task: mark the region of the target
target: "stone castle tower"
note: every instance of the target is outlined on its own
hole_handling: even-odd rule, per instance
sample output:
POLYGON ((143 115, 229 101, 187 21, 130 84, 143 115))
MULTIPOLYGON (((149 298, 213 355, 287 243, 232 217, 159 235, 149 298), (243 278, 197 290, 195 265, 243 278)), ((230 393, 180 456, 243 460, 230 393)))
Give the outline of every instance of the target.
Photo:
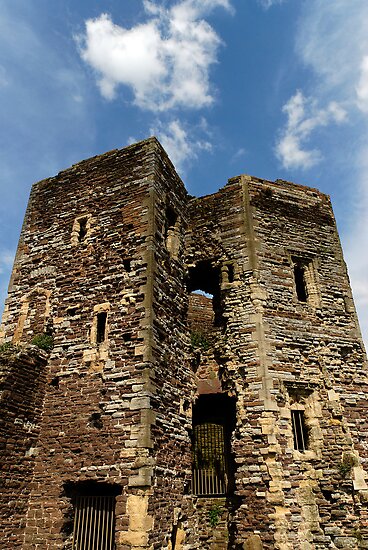
POLYGON ((293 550, 368 548, 368 529, 366 468, 368 456, 368 383, 366 359, 330 201, 318 190, 278 180, 274 183, 245 175, 230 179, 218 193, 200 198, 189 197, 160 143, 152 139, 90 159, 33 186, 14 265, 0 333, 1 479, 0 525, 2 550, 280 549, 293 550))

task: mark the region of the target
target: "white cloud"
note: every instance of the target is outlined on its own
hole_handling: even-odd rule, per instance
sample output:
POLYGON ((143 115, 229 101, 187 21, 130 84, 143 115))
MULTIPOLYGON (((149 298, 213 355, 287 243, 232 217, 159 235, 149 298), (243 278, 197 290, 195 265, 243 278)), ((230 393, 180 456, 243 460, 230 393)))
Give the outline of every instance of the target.
POLYGON ((0 323, 5 299, 7 295, 8 283, 10 276, 14 260, 15 252, 11 250, 0 248, 0 323))
POLYGON ((1 250, 0 251, 0 274, 3 274, 4 272, 8 272, 11 268, 13 264, 15 254, 14 251, 3 249, 1 250))
POLYGON ((276 145, 276 154, 281 161, 284 167, 288 169, 295 168, 307 169, 318 163, 322 157, 318 149, 305 147, 306 142, 308 142, 314 130, 327 125, 332 122, 339 123, 343 122, 346 118, 346 112, 336 101, 331 101, 325 109, 318 108, 317 103, 314 99, 305 97, 299 89, 288 101, 283 107, 283 111, 287 116, 287 121, 286 126, 282 131, 276 145))
POLYGON ((231 165, 237 161, 241 160, 246 156, 247 152, 245 148, 241 147, 233 154, 230 160, 231 165))
POLYGON ((329 2, 322 0, 311 0, 304 5, 304 10, 297 33, 297 50, 305 64, 312 68, 319 78, 318 85, 318 94, 333 94, 338 101, 350 101, 353 106, 356 102, 360 87, 359 82, 363 76, 362 85, 367 77, 367 67, 365 59, 368 55, 368 3, 364 0, 355 0, 347 5, 346 0, 336 0, 329 2))
POLYGON ((259 3, 264 9, 268 9, 274 5, 279 5, 283 3, 284 3, 285 0, 258 0, 259 3))
POLYGON ((322 0, 311 0, 304 4, 302 14, 296 34, 297 38, 296 49, 303 62, 313 70, 316 78, 313 82, 313 98, 307 98, 300 92, 296 94, 284 105, 283 110, 288 116, 288 123, 279 138, 276 148, 276 153, 286 168, 310 168, 320 161, 322 156, 317 147, 305 147, 311 140, 313 131, 320 127, 333 123, 342 123, 349 114, 350 119, 358 107, 363 113, 368 113, 368 3, 364 0, 355 0, 347 9, 345 0, 336 0, 329 2, 322 0), (300 118, 294 125, 293 118, 301 112, 300 118), (328 105, 319 109, 318 105, 328 105))
POLYGON ((359 81, 356 88, 357 99, 358 103, 358 107, 364 112, 368 114, 368 55, 362 59, 360 72, 360 76, 359 81))
POLYGON ((114 23, 108 14, 103 14, 97 18, 86 20, 86 33, 78 38, 81 56, 96 72, 98 84, 101 94, 108 100, 115 98, 120 85, 130 88, 134 98, 134 103, 141 108, 156 111, 162 111, 176 107, 199 108, 210 105, 213 101, 213 92, 210 88, 209 69, 217 61, 217 51, 221 42, 219 37, 211 26, 202 18, 209 12, 218 7, 231 11, 230 0, 182 0, 168 9, 153 1, 145 0, 144 5, 148 21, 128 29, 114 23))
POLYGON ((349 136, 340 155, 340 162, 346 162, 351 177, 345 183, 354 199, 352 210, 345 212, 350 229, 348 234, 343 235, 350 276, 364 333, 368 344, 368 294, 367 289, 368 255, 364 253, 368 248, 368 143, 366 138, 368 131, 368 48, 368 2, 364 0, 356 0, 349 2, 345 0, 335 0, 331 3, 324 0, 309 0, 303 3, 302 14, 297 30, 297 52, 306 66, 313 71, 314 78, 309 79, 314 99, 321 105, 329 104, 331 117, 331 100, 337 102, 337 110, 333 116, 336 122, 345 115, 339 113, 339 104, 343 104, 349 116, 350 128, 349 136))
POLYGON ((183 171, 186 164, 191 160, 195 159, 200 151, 212 152, 212 144, 206 139, 202 139, 198 136, 205 130, 205 124, 202 119, 200 126, 190 128, 190 132, 186 130, 182 123, 176 119, 165 125, 159 122, 150 129, 151 133, 157 136, 179 173, 183 171))

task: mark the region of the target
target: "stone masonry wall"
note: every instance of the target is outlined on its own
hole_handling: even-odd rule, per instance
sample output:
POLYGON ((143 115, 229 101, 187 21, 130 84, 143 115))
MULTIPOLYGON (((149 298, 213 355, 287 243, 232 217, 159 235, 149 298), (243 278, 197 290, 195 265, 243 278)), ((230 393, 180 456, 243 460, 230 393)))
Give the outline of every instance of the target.
POLYGON ((191 418, 188 413, 193 382, 191 370, 186 360, 188 345, 188 339, 186 323, 187 309, 187 299, 185 286, 184 239, 187 226, 187 194, 182 183, 178 178, 167 156, 162 156, 158 166, 155 190, 155 235, 152 322, 152 407, 155 417, 152 430, 154 465, 150 504, 154 518, 154 525, 149 540, 150 547, 157 549, 167 548, 181 519, 180 512, 183 495, 188 489, 191 472, 191 461, 190 440, 188 431, 191 426, 191 418))
POLYGON ((54 344, 48 359, 30 350, 2 363, 3 451, 5 487, 1 508, 4 550, 70 549, 73 525, 74 493, 99 488, 116 494, 115 550, 250 550, 321 550, 327 548, 368 548, 367 482, 367 364, 329 197, 316 190, 282 181, 271 182, 248 176, 233 177, 217 194, 191 199, 162 147, 153 139, 82 162, 33 187, 20 240, 0 332, 0 341, 26 347, 38 333, 52 335, 54 344), (231 430, 228 495, 195 496, 192 481, 193 412, 201 400, 220 399, 231 430), (303 418, 304 449, 295 440, 295 418, 303 418), (197 290, 213 294, 213 299, 192 292, 197 290))
POLYGON ((39 433, 42 409, 46 383, 46 354, 34 347, 21 351, 11 348, 4 348, 0 353, 0 458, 2 483, 1 488, 0 514, 1 530, 1 544, 3 548, 21 548, 23 531, 31 485, 34 461, 39 433))
POLYGON ((362 467, 366 462, 366 453, 360 442, 362 423, 357 406, 362 416, 367 388, 366 360, 351 296, 350 287, 329 199, 317 191, 279 181, 271 184, 254 180, 250 184, 259 262, 259 284, 264 286, 266 292, 263 303, 264 326, 269 348, 269 376, 273 378, 274 398, 278 405, 273 415, 265 412, 263 431, 271 441, 275 436, 279 443, 269 469, 273 482, 272 501, 281 512, 276 527, 276 535, 286 548, 294 548, 305 538, 311 548, 324 548, 332 543, 340 548, 357 547, 360 538, 366 539, 368 526, 364 501, 368 495, 362 467), (304 409, 310 440, 309 450, 304 453, 289 450, 292 444, 290 411, 293 407, 304 409), (299 258, 307 264, 305 274, 308 297, 306 302, 299 301, 296 294, 292 268, 293 258, 299 258), (298 484, 293 484, 290 472, 298 472, 302 476, 298 484), (296 521, 291 512, 296 503, 300 511, 300 520, 296 521))
MULTIPOLYGON (((254 531, 261 533, 265 547, 272 547, 273 539, 272 520, 269 516, 267 503, 264 498, 269 478, 266 470, 259 472, 251 477, 247 477, 248 468, 253 469, 257 463, 257 456, 261 457, 267 445, 260 437, 260 430, 257 426, 260 411, 263 404, 258 394, 262 384, 257 372, 260 361, 260 351, 254 336, 259 327, 255 312, 255 302, 258 298, 254 283, 253 269, 256 261, 253 244, 254 237, 248 211, 248 199, 240 179, 229 180, 229 184, 214 195, 194 200, 191 207, 192 223, 188 237, 187 251, 189 261, 200 261, 206 258, 213 258, 221 271, 220 292, 223 322, 217 330, 217 337, 213 343, 212 372, 217 371, 222 391, 236 398, 236 425, 232 439, 232 450, 236 468, 236 487, 234 496, 225 502, 223 516, 228 519, 222 525, 226 544, 212 542, 213 530, 207 522, 199 521, 201 535, 200 541, 192 535, 193 548, 239 548, 254 531), (233 275, 229 280, 230 271, 233 275)), ((211 361, 208 353, 202 355, 202 361, 207 363, 211 361)), ((191 521, 198 521, 194 510, 191 521)), ((200 392, 204 386, 203 382, 197 385, 200 392)), ((199 377, 204 368, 200 365, 198 369, 199 377)))
POLYGON ((48 363, 48 387, 43 412, 43 420, 37 448, 30 504, 28 509, 24 548, 64 548, 68 543, 70 532, 71 501, 67 485, 83 482, 105 482, 119 488, 116 512, 116 542, 119 549, 143 544, 144 530, 131 529, 129 515, 144 505, 146 497, 141 497, 139 486, 150 486, 149 472, 143 464, 150 452, 149 396, 149 357, 146 353, 146 341, 151 309, 148 288, 153 277, 149 271, 150 222, 152 207, 150 195, 155 174, 156 142, 152 140, 129 148, 85 161, 51 179, 37 184, 33 189, 19 247, 3 324, 5 337, 21 343, 29 341, 36 332, 51 331, 55 343, 48 363), (106 336, 101 343, 97 341, 97 320, 100 312, 107 314, 106 336), (46 308, 32 306, 33 295, 45 296, 46 308), (80 221, 86 220, 86 234, 79 243, 78 236, 80 221))
MULTIPOLYGON (((264 548, 284 549, 358 548, 367 540, 366 489, 364 467, 366 460, 363 432, 365 424, 366 361, 331 207, 328 198, 317 191, 285 182, 268 182, 247 176, 230 181, 228 186, 211 196, 195 200, 194 207, 199 213, 192 227, 193 239, 189 240, 188 255, 200 261, 207 257, 217 258, 222 272, 227 279, 226 264, 234 258, 234 250, 239 251, 242 260, 235 264, 234 281, 221 283, 221 299, 225 324, 217 342, 217 357, 222 356, 221 368, 217 370, 224 391, 237 396, 237 421, 232 444, 236 465, 236 488, 233 503, 227 502, 230 548, 236 548, 256 536, 261 538, 264 548), (304 453, 294 449, 291 410, 303 410, 309 435, 309 447, 304 453), (293 265, 302 261, 308 292, 307 302, 300 302, 296 292, 293 265), (224 219, 234 233, 241 217, 237 247, 227 245, 231 231, 222 229, 224 219), (224 207, 223 194, 231 192, 232 211, 219 214, 218 209, 224 207), (242 194, 242 211, 236 212, 238 197, 242 194), (211 205, 206 214, 206 203, 211 205)), ((202 538, 202 548, 214 548, 208 528, 206 538, 202 538)))

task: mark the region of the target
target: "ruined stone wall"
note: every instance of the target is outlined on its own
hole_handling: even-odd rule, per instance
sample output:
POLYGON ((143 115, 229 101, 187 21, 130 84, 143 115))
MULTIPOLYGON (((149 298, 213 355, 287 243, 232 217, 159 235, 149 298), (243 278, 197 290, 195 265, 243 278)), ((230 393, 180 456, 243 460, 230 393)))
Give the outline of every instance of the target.
POLYGON ((116 497, 115 540, 117 550, 167 549, 232 550, 252 549, 303 550, 365 547, 368 535, 366 468, 367 454, 367 383, 366 360, 329 198, 317 191, 282 181, 270 182, 244 175, 232 179, 216 194, 190 199, 166 154, 155 139, 84 161, 33 187, 19 245, 0 332, 0 340, 24 346, 41 333, 54 337, 48 361, 23 354, 22 363, 5 363, 1 378, 8 400, 2 402, 4 420, 6 489, 1 510, 5 534, 3 549, 70 549, 75 495, 81 490, 111 490, 116 497), (193 416, 199 403, 221 403, 231 428, 228 494, 196 496, 192 478, 193 416), (303 418, 306 442, 302 450, 295 441, 295 418, 303 418), (21 401, 20 387, 32 388, 21 401), (212 299, 192 292, 197 290, 214 295, 212 299))
MULTIPOLYGON (((220 368, 209 360, 210 351, 202 354, 196 376, 219 377, 222 390, 237 397, 237 415, 232 444, 236 465, 234 499, 227 502, 223 511, 229 515, 225 526, 232 549, 259 535, 265 548, 293 549, 324 548, 334 545, 339 548, 358 548, 367 537, 365 451, 363 431, 365 426, 366 361, 329 198, 317 191, 285 182, 268 182, 243 175, 214 195, 193 201, 193 213, 193 239, 188 232, 188 257, 197 261, 210 257, 218 261, 221 271, 221 300, 224 320, 213 350, 220 368), (292 426, 292 410, 302 411, 306 421, 309 441, 306 451, 295 450, 292 426), (305 303, 298 298, 294 269, 296 262, 302 266, 307 292, 305 303), (229 283, 227 264, 234 261, 234 280, 229 283), (224 213, 225 201, 227 191, 232 209, 224 213)), ((202 522, 202 548, 212 548, 211 529, 202 522)), ((220 390, 217 386, 199 382, 198 393, 220 390)), ((199 521, 194 513, 192 521, 199 521)))
POLYGON ((31 490, 31 481, 38 439, 42 409, 46 383, 46 354, 38 349, 29 349, 21 351, 9 347, 1 350, 0 355, 0 440, 1 488, 0 513, 1 535, 1 544, 3 548, 21 548, 29 495, 31 490))
POLYGON ((156 141, 152 140, 139 145, 85 161, 51 179, 37 184, 33 189, 23 230, 3 325, 6 338, 22 343, 30 340, 36 332, 52 331, 55 344, 48 363, 48 389, 45 401, 25 533, 25 548, 33 548, 42 543, 44 548, 63 548, 70 536, 71 498, 66 486, 83 481, 97 481, 118 485, 121 494, 117 497, 116 538, 121 549, 142 537, 140 530, 131 529, 129 515, 134 513, 136 502, 127 497, 140 491, 133 487, 151 484, 145 478, 147 471, 142 465, 150 451, 149 414, 149 373, 150 357, 146 353, 147 328, 151 321, 151 303, 148 289, 152 283, 152 275, 149 270, 150 250, 152 239, 150 220, 152 216, 151 192, 155 175, 156 141), (100 313, 106 314, 106 337, 98 343, 98 317, 100 313), (47 307, 33 307, 32 295, 46 296, 47 307), (86 235, 79 241, 81 221, 85 226, 86 235))
POLYGON ((155 213, 152 320, 152 369, 151 373, 152 389, 151 407, 154 413, 154 422, 151 429, 153 445, 154 464, 150 504, 154 518, 154 524, 149 540, 150 547, 159 549, 166 548, 170 545, 181 521, 181 504, 184 493, 188 492, 191 472, 191 453, 189 431, 191 420, 189 409, 193 383, 191 370, 186 359, 188 347, 187 320, 187 299, 185 283, 184 238, 187 227, 187 194, 183 185, 166 156, 162 156, 158 164, 155 191, 155 213))
POLYGON ((366 361, 354 308, 352 304, 348 279, 330 203, 327 197, 312 189, 308 189, 285 182, 267 183, 254 180, 249 183, 259 262, 259 283, 266 290, 262 305, 265 336, 268 347, 268 377, 273 379, 274 399, 278 404, 274 414, 263 412, 263 430, 271 443, 276 438, 279 445, 274 456, 268 458, 273 494, 269 493, 268 498, 276 507, 276 540, 286 548, 294 548, 305 539, 312 548, 324 548, 332 543, 341 548, 356 547, 361 537, 366 537, 366 512, 361 505, 368 495, 362 467, 366 461, 366 452, 360 441, 363 410, 366 405, 367 382, 366 361), (309 432, 309 448, 303 454, 292 449, 291 412, 292 408, 303 410, 309 432), (308 296, 305 302, 298 299, 292 264, 299 261, 303 263, 308 296), (291 472, 299 473, 300 479, 297 484, 293 484, 291 472), (299 519, 292 516, 296 504, 300 511, 299 519))
MULTIPOLYGON (((202 379, 198 384, 198 395, 211 385, 215 391, 221 390, 236 398, 236 425, 232 440, 233 455, 236 466, 236 487, 234 498, 229 498, 223 507, 223 517, 228 518, 222 524, 223 536, 230 549, 242 544, 253 531, 261 532, 265 545, 273 543, 272 523, 264 497, 268 481, 268 472, 259 468, 257 463, 267 447, 267 442, 262 439, 260 430, 257 426, 262 403, 259 392, 263 385, 257 370, 262 359, 256 335, 259 328, 256 308, 258 296, 254 281, 256 265, 252 219, 249 210, 249 199, 241 179, 233 179, 216 194, 192 201, 191 209, 192 223, 188 237, 188 261, 199 261, 209 257, 220 270, 220 298, 223 320, 217 331, 212 350, 213 373, 218 373, 220 388, 211 383, 211 375, 207 375, 207 388, 202 379), (248 475, 249 468, 255 472, 250 479, 248 475)), ((212 548, 213 529, 208 522, 199 521, 202 548, 212 548)), ((204 369, 208 370, 209 352, 203 354, 198 369, 198 379, 204 369)), ((202 508, 202 498, 197 503, 202 508)), ((198 521, 194 513, 192 521, 198 521)), ((192 536, 193 545, 196 537, 192 536)))
POLYGON ((188 315, 188 324, 191 331, 198 334, 210 335, 213 330, 214 318, 214 314, 212 302, 212 298, 199 293, 192 292, 189 296, 188 315))

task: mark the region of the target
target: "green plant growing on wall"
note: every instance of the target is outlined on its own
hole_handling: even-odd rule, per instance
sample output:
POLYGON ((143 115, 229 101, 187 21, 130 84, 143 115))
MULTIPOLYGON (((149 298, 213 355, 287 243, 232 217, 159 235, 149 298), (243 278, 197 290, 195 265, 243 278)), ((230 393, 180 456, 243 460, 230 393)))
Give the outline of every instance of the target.
POLYGON ((38 334, 34 336, 31 342, 34 345, 43 350, 48 352, 49 351, 53 348, 53 340, 52 336, 48 334, 42 333, 43 334, 38 334))
POLYGON ((219 522, 221 516, 223 511, 221 507, 218 505, 214 505, 208 512, 208 519, 211 526, 212 527, 216 527, 219 522))
POLYGON ((203 351, 207 351, 209 348, 210 344, 206 336, 206 335, 201 332, 197 331, 192 331, 191 334, 191 345, 193 349, 199 348, 203 350, 203 351))
POLYGON ((339 472, 342 478, 344 478, 350 473, 352 466, 343 462, 342 461, 339 465, 339 472))
POLYGON ((4 354, 15 353, 17 350, 18 352, 19 347, 10 342, 6 342, 1 344, 0 345, 0 354, 4 354))
POLYGON ((349 474, 356 463, 356 458, 350 454, 344 454, 341 462, 339 465, 339 471, 342 478, 346 478, 348 474, 349 474))

